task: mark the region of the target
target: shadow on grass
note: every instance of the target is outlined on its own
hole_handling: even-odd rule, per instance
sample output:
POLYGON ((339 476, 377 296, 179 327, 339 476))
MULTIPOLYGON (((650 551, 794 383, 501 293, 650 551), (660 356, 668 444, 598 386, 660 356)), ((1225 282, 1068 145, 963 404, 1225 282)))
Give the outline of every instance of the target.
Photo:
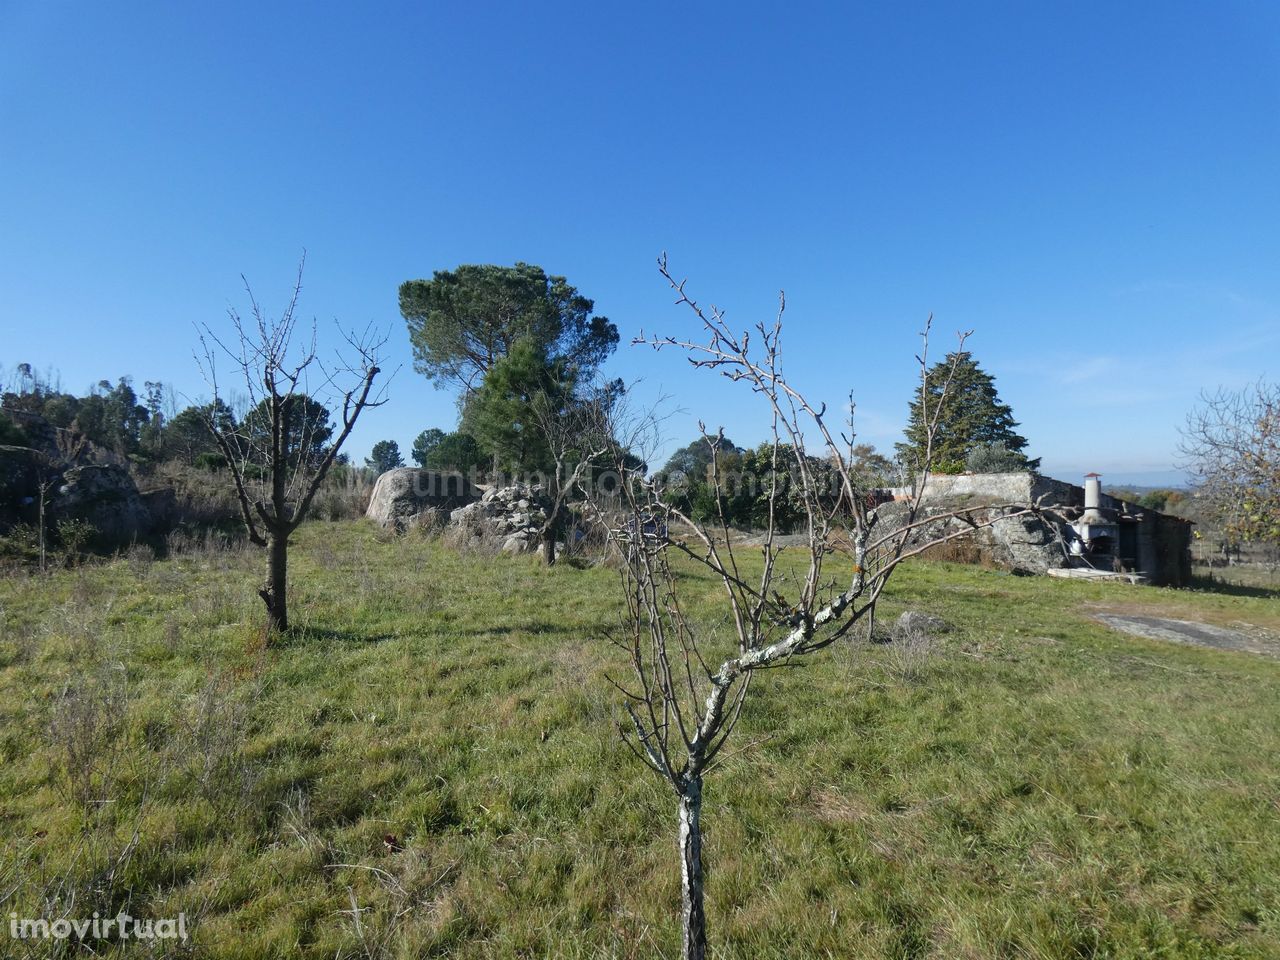
POLYGON ((1192 577, 1187 589, 1203 592, 1215 593, 1227 596, 1266 599, 1280 599, 1280 588, 1252 585, 1230 582, 1211 576, 1198 575, 1192 577))
POLYGON ((353 645, 367 645, 394 639, 394 634, 369 632, 352 629, 334 628, 307 624, 291 626, 287 631, 274 637, 271 645, 276 648, 300 647, 315 641, 327 641, 353 645))
POLYGON ((534 635, 556 635, 571 636, 575 631, 567 624, 536 620, 529 621, 515 621, 473 628, 450 628, 449 634, 460 637, 472 637, 503 636, 514 633, 520 633, 534 635))
MULTIPOLYGON (((287 632, 274 637, 270 645, 275 649, 302 648, 317 642, 332 642, 353 646, 371 645, 395 639, 399 635, 382 632, 304 624, 291 626, 287 632)), ((553 637, 571 637, 581 632, 566 624, 540 620, 517 620, 484 626, 462 627, 451 624, 444 628, 452 638, 495 638, 516 634, 553 637)))

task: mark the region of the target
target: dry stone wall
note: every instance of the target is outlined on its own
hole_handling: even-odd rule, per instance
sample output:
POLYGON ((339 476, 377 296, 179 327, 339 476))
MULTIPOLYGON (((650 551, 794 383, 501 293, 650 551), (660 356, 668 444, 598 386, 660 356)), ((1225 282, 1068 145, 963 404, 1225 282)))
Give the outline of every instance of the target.
POLYGON ((454 528, 453 535, 464 544, 478 542, 495 544, 502 552, 514 554, 535 552, 541 544, 541 530, 546 521, 551 504, 540 485, 517 484, 512 486, 491 488, 477 501, 454 510, 450 513, 450 525, 454 528))

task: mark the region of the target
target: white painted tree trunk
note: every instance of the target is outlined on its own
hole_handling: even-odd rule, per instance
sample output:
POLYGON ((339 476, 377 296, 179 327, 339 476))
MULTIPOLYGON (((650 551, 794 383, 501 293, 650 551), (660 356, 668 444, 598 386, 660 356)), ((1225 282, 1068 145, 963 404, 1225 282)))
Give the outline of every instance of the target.
POLYGON ((679 843, 681 860, 683 920, 683 960, 705 960, 707 945, 703 889, 702 840, 701 826, 702 784, 700 776, 685 781, 680 795, 679 812, 679 843))

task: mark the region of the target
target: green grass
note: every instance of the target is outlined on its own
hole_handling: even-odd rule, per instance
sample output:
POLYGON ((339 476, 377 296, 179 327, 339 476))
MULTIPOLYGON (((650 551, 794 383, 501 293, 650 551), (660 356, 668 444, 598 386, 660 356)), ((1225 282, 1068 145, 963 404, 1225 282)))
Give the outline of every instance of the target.
MULTIPOLYGON (((617 576, 606 569, 543 568, 535 559, 462 556, 422 539, 387 542, 362 522, 304 526, 293 554, 295 633, 267 652, 258 645, 260 556, 252 551, 111 564, 0 584, 4 626, 0 661, 0 913, 83 916, 126 908, 135 916, 194 918, 193 955, 215 957, 672 957, 679 951, 674 798, 617 741, 606 671, 625 669, 603 636, 615 619, 617 576), (120 729, 67 726, 68 702, 92 704, 95 691, 127 696, 120 729), (115 744, 115 767, 105 781, 66 758, 68 743, 115 744)), ((716 956, 749 958, 1280 957, 1280 662, 1117 635, 1087 618, 1091 608, 1140 604, 1179 616, 1280 626, 1280 602, 1266 590, 1250 596, 1018 578, 976 568, 919 564, 898 575, 882 617, 909 606, 938 613, 956 626, 907 671, 892 646, 847 646, 757 682, 736 742, 770 739, 735 756, 707 785, 708 912, 716 956)), ((22 956, 24 947, 0 932, 0 956, 22 956)), ((100 955, 152 955, 101 943, 100 955)))
POLYGON ((1259 595, 1268 593, 1276 597, 1280 597, 1280 565, 1255 562, 1225 567, 1216 567, 1200 564, 1193 565, 1193 576, 1197 582, 1208 588, 1229 590, 1234 588, 1238 593, 1259 595))

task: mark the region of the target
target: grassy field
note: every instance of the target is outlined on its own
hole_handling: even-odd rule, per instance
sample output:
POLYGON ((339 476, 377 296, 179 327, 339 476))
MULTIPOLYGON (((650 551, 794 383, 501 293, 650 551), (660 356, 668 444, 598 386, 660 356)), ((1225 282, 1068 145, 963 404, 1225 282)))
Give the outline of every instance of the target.
POLYGON ((1193 566, 1193 575, 1203 586, 1230 585, 1254 587, 1280 595, 1280 568, 1270 564, 1251 563, 1232 566, 1212 566, 1197 564, 1193 566))
MULTIPOLYGON (((673 957, 678 947, 674 799, 617 741, 606 671, 624 669, 604 635, 615 617, 616 575, 607 569, 544 568, 533 558, 461 556, 432 541, 383 539, 362 522, 305 525, 293 555, 295 633, 268 651, 259 644, 258 553, 202 553, 151 562, 142 557, 0 585, 4 632, 0 645, 0 912, 22 916, 187 915, 195 936, 167 954, 218 957, 673 957)), ((923 650, 851 643, 799 670, 771 671, 757 682, 737 742, 771 738, 735 756, 707 785, 708 911, 716 955, 735 958, 1280 957, 1280 661, 1148 641, 1113 633, 1088 618, 1094 609, 1142 607, 1176 616, 1280 630, 1280 599, 1263 587, 1178 591, 1014 577, 977 568, 919 564, 899 574, 882 616, 910 607, 938 613, 956 627, 923 650)), ((46 956, 51 947, 11 940, 0 930, 0 957, 46 956)), ((160 952, 98 942, 96 956, 153 956, 160 952)))

